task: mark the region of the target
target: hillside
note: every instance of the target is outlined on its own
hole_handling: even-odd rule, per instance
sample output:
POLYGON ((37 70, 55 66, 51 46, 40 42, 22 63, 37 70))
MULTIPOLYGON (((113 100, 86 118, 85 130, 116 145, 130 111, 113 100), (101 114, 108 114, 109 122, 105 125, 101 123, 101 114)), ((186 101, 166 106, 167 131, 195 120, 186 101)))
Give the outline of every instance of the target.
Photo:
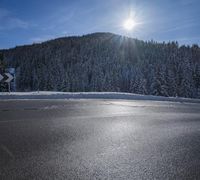
POLYGON ((200 98, 200 48, 196 45, 190 46, 179 46, 177 42, 166 43, 146 42, 109 33, 96 33, 79 37, 68 37, 60 38, 39 44, 35 44, 26 46, 22 46, 7 50, 2 50, 5 60, 10 67, 15 67, 17 71, 17 91, 32 91, 36 90, 55 91, 68 91, 72 92, 83 91, 107 91, 126 92, 155 95, 164 96, 175 96, 196 98, 200 98))

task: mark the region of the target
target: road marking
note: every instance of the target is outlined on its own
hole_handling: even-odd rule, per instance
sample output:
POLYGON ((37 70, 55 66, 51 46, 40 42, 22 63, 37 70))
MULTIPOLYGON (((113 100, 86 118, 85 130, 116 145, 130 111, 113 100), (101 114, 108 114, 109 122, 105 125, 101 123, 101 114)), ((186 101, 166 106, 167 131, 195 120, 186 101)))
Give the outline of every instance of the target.
POLYGON ((3 111, 1 112, 14 111, 32 111, 41 110, 38 108, 22 108, 20 109, 1 109, 0 112, 3 111))
POLYGON ((1 144, 1 149, 5 151, 10 157, 14 159, 14 155, 13 154, 5 145, 1 144))

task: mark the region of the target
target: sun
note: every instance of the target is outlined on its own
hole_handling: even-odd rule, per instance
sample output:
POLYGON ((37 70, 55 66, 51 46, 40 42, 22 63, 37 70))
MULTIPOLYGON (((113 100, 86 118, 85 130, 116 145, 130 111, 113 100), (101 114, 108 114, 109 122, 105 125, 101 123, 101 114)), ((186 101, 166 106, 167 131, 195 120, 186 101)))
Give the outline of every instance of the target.
POLYGON ((129 31, 133 30, 134 26, 135 28, 136 22, 131 18, 129 18, 125 20, 123 25, 124 29, 128 30, 129 31))

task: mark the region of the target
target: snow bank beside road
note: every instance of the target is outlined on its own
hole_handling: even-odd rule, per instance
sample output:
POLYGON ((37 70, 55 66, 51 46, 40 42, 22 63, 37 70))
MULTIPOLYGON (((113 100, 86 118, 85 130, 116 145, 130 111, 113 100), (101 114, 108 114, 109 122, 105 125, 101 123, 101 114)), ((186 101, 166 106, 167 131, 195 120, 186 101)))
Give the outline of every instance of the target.
POLYGON ((163 101, 182 102, 189 102, 200 103, 200 99, 181 98, 175 97, 166 97, 147 95, 141 95, 129 93, 108 92, 77 92, 73 93, 69 92, 53 92, 45 91, 42 91, 38 92, 24 92, 0 93, 0 99, 47 99, 94 99, 117 99, 136 100, 146 100, 163 101))

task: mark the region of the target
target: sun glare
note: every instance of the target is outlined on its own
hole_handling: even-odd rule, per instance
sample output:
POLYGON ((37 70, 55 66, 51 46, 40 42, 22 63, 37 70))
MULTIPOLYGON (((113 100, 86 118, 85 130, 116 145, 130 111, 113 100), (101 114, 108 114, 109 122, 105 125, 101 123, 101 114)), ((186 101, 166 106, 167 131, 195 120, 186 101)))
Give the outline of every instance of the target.
POLYGON ((130 31, 134 28, 136 24, 134 20, 130 18, 129 18, 125 20, 123 25, 124 29, 128 30, 129 31, 130 31))

